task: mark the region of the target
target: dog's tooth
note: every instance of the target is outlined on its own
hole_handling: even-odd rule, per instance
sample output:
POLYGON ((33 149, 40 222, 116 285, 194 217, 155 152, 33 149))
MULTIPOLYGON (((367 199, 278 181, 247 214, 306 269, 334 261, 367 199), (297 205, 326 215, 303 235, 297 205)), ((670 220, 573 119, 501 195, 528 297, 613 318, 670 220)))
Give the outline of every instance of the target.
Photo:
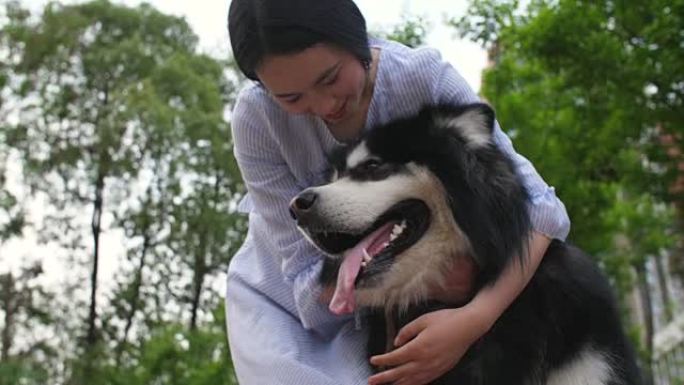
POLYGON ((369 254, 367 250, 364 247, 362 250, 363 256, 363 260, 366 261, 370 261, 372 258, 369 254))
POLYGON ((389 246, 389 242, 386 242, 382 244, 383 248, 385 248, 389 246))
POLYGON ((392 231, 392 235, 399 235, 403 232, 404 228, 399 225, 395 224, 393 227, 392 231))
POLYGON ((394 233, 392 233, 389 238, 391 242, 392 241, 393 241, 398 238, 398 235, 394 233))
POLYGON ((402 230, 406 228, 407 226, 406 220, 405 219, 403 220, 402 221, 400 225, 401 226, 402 230))

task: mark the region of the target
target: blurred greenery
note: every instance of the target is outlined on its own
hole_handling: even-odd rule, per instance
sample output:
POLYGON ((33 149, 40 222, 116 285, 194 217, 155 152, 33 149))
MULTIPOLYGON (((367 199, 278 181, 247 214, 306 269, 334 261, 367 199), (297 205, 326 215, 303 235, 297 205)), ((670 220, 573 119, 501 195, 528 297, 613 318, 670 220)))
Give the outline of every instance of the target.
POLYGON ((371 32, 371 35, 378 36, 387 39, 400 42, 405 45, 413 48, 425 45, 425 41, 428 33, 432 26, 430 24, 424 17, 417 16, 404 15, 399 22, 389 27, 388 31, 381 31, 371 32))
MULTIPOLYGON (((0 384, 236 384, 226 337, 222 293, 215 288, 246 231, 245 218, 235 213, 235 205, 245 191, 232 154, 230 127, 225 114, 232 106, 239 80, 231 60, 198 53, 196 36, 184 19, 160 13, 149 5, 129 7, 99 0, 73 5, 51 3, 34 16, 17 1, 6 2, 0 17, 0 244, 35 233, 70 272, 59 285, 47 284, 41 263, 21 262, 19 270, 0 274, 0 329, 1 335, 0 384), (121 233, 124 261, 118 266, 111 289, 98 286, 104 235, 121 233), (29 222, 26 208, 36 200, 45 206, 45 216, 29 222), (20 168, 19 189, 9 187, 9 166, 20 168)), ((683 308, 668 292, 652 292, 648 266, 654 266, 659 280, 665 265, 684 279, 683 253, 684 195, 682 168, 684 145, 684 45, 684 0, 612 1, 471 0, 467 13, 447 21, 457 33, 482 45, 489 51, 490 65, 483 76, 482 95, 495 107, 500 123, 513 139, 517 150, 529 158, 566 204, 574 225, 569 239, 593 254, 623 298, 625 316, 647 366, 652 356, 656 301, 663 304, 665 322, 683 308), (630 308, 627 297, 636 292, 641 297, 641 309, 630 308)), ((424 18, 407 16, 386 31, 375 33, 415 47, 424 44, 430 26, 424 18)))
MULTIPOLYGON (((235 384, 226 340, 222 295, 215 288, 231 257, 243 239, 246 225, 244 218, 235 214, 234 206, 244 190, 232 153, 230 127, 223 116, 237 89, 228 76, 232 68, 227 58, 219 60, 199 53, 195 34, 183 19, 162 14, 146 4, 133 8, 99 0, 75 5, 49 3, 38 16, 31 15, 17 2, 6 3, 2 28, 3 76, 3 106, 2 167, 11 155, 22 168, 21 182, 31 197, 44 200, 46 216, 32 227, 40 241, 66 254, 65 268, 71 269, 63 290, 41 285, 42 269, 36 268, 34 276, 3 276, 3 329, 2 383, 51 383, 235 384), (114 276, 113 290, 104 292, 100 285, 103 236, 116 229, 126 238, 122 247, 126 257, 114 276), (51 305, 43 297, 63 298, 51 305)), ((0 240, 21 236, 26 224, 22 217, 24 201, 9 193, 3 178, 0 205, 5 220, 0 223, 0 240)))
MULTIPOLYGON (((684 215, 684 196, 681 188, 684 141, 684 75, 681 69, 684 64, 684 0, 638 2, 625 0, 607 1, 562 0, 558 1, 529 0, 524 7, 516 0, 472 0, 467 16, 452 19, 451 23, 461 35, 477 41, 489 50, 491 65, 484 75, 482 94, 495 108, 504 128, 513 137, 517 150, 528 157, 556 190, 567 207, 573 223, 570 239, 594 255, 625 300, 635 284, 641 297, 642 309, 645 320, 636 324, 644 362, 649 363, 653 349, 655 292, 649 286, 648 262, 654 263, 661 281, 663 265, 678 266, 682 259, 682 219, 684 215)), ((666 291, 662 293, 666 320, 673 316, 671 297, 666 291)))

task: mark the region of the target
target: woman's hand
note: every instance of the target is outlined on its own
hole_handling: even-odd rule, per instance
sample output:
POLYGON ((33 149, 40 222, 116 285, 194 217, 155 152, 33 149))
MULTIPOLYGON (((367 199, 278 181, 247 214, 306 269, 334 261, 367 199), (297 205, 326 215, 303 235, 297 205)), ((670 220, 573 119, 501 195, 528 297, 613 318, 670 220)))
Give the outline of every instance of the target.
POLYGON ((423 315, 402 328, 395 339, 394 343, 398 348, 392 352, 372 357, 371 364, 377 366, 392 367, 369 378, 369 384, 419 385, 426 384, 439 377, 455 366, 472 344, 489 329, 490 325, 476 310, 467 306, 461 308, 440 310, 423 315))
MULTIPOLYGON (((485 332, 484 323, 479 321, 473 309, 465 308, 439 310, 426 314, 409 323, 400 330, 394 342, 397 349, 389 353, 377 356, 371 358, 371 364, 393 368, 373 376, 369 380, 369 384, 380 384, 387 383, 420 385, 432 381, 453 367, 465 353, 471 344, 485 332)), ((430 297, 446 304, 464 304, 472 297, 472 288, 477 267, 472 258, 467 256, 455 259, 444 281, 430 289, 430 297)))
MULTIPOLYGON (((401 329, 395 340, 396 350, 382 355, 371 357, 371 364, 378 366, 387 366, 392 368, 369 377, 369 384, 379 384, 392 383, 396 385, 417 385, 429 383, 454 367, 473 343, 488 331, 510 304, 522 291, 536 271, 551 240, 544 234, 533 231, 528 246, 528 252, 524 263, 509 263, 493 285, 482 288, 468 304, 460 308, 440 310, 421 316, 401 329)), ((457 284, 452 292, 454 301, 463 295, 463 285, 457 284)), ((457 282, 466 282, 457 278, 457 282)), ((457 271, 459 266, 453 266, 457 271)))

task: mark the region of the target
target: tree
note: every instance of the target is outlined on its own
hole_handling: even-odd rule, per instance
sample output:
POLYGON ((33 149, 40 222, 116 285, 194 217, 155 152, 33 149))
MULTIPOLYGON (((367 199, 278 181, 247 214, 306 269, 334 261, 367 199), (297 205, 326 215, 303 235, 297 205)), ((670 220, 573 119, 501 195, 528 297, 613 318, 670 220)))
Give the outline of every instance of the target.
POLYGON ((0 246, 11 238, 21 236, 26 223, 25 211, 20 201, 17 196, 6 188, 7 173, 6 168, 8 153, 6 148, 2 148, 4 141, 2 138, 3 133, 0 133, 0 246))
POLYGON ((164 323, 150 331, 150 336, 142 340, 137 348, 131 351, 132 358, 118 365, 111 365, 107 360, 99 360, 98 367, 100 385, 144 385, 149 384, 172 385, 227 385, 238 384, 232 369, 225 329, 224 305, 220 303, 216 308, 211 309, 212 321, 195 330, 189 330, 184 325, 174 322, 164 323))
POLYGON ((1 39, 11 75, 10 88, 18 123, 7 125, 7 143, 20 154, 25 178, 35 196, 46 197, 51 211, 40 229, 46 241, 56 242, 69 252, 77 266, 89 265, 89 277, 74 283, 89 292, 83 315, 78 297, 70 304, 73 314, 86 320, 79 334, 78 355, 68 357, 65 373, 71 383, 92 382, 111 359, 109 347, 116 346, 115 362, 125 368, 136 363, 137 350, 150 341, 140 331, 155 334, 157 329, 169 327, 173 306, 189 306, 188 326, 196 331, 215 316, 201 309, 213 309, 215 304, 205 287, 225 266, 244 232, 244 220, 235 218, 234 203, 243 191, 233 158, 229 126, 224 119, 224 107, 231 99, 235 87, 225 78, 227 63, 196 52, 197 39, 184 20, 161 14, 148 5, 130 8, 100 0, 76 5, 48 4, 38 19, 30 19, 17 3, 9 3, 1 39), (126 237, 123 247, 129 261, 122 265, 110 306, 99 285, 102 235, 117 228, 124 228, 126 237), (174 287, 189 276, 189 286, 174 287), (82 221, 83 213, 89 213, 90 221, 82 221))
POLYGON ((424 18, 417 16, 405 16, 402 17, 402 21, 391 27, 389 31, 376 33, 381 36, 382 36, 386 39, 393 40, 401 43, 410 47, 418 47, 424 45, 427 33, 430 27, 428 23, 424 18))
MULTIPOLYGON (((8 89, 11 70, 7 64, 6 60, 0 60, 0 246, 10 238, 21 235, 26 222, 25 213, 19 200, 16 195, 7 188, 7 168, 10 155, 10 146, 7 145, 10 140, 7 127, 5 127, 9 113, 6 100, 3 99, 4 91, 8 89)), ((15 8, 9 7, 6 13, 16 12, 15 8)), ((1 53, 0 59, 5 59, 1 53)), ((0 37, 0 42, 5 38, 0 37)), ((16 17, 22 17, 21 13, 16 17)))
MULTIPOLYGON (((650 312, 651 293, 646 286, 646 261, 663 257, 662 250, 671 249, 677 239, 671 203, 682 198, 671 194, 670 187, 676 175, 676 163, 666 155, 661 142, 663 133, 681 137, 684 116, 682 106, 684 77, 679 69, 684 58, 678 34, 684 27, 684 0, 647 2, 562 0, 558 1, 532 1, 523 10, 517 1, 473 0, 467 16, 451 22, 462 34, 480 42, 489 49, 492 65, 484 77, 483 94, 495 107, 502 125, 514 138, 517 149, 531 159, 545 178, 557 188, 573 220, 571 239, 595 255, 623 294, 634 283, 638 284, 644 300, 646 315, 650 312)), ((647 318, 646 341, 652 338, 652 321, 647 318)), ((651 353, 647 342, 645 356, 651 353)))
POLYGON ((48 309, 52 296, 38 281, 43 272, 41 266, 37 264, 23 267, 18 275, 11 272, 0 274, 0 324, 0 384, 5 385, 22 383, 31 384, 41 384, 46 382, 54 372, 51 368, 55 354, 54 349, 45 329, 54 322, 48 309))

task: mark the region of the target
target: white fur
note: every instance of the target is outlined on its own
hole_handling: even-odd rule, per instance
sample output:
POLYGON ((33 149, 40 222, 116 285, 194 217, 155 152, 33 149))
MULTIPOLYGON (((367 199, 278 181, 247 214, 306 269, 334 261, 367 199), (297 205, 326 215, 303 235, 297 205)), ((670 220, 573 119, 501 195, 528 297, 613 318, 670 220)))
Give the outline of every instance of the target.
POLYGON ((559 369, 551 373, 546 385, 603 385, 607 384, 613 374, 607 357, 603 354, 590 347, 586 347, 581 352, 577 358, 569 362, 559 369))
POLYGON ((351 169, 362 163, 364 161, 369 158, 370 154, 365 142, 364 142, 355 147, 354 149, 347 157, 347 169, 351 169))
POLYGON ((316 209, 319 215, 326 218, 327 223, 338 230, 352 232, 361 232, 367 229, 376 219, 393 205, 398 202, 412 197, 411 190, 406 188, 406 184, 414 183, 408 175, 397 174, 380 181, 369 181, 361 182, 353 180, 349 177, 342 177, 333 183, 315 188, 314 190, 318 195, 318 199, 316 209))
POLYGON ((357 287, 356 294, 358 304, 364 306, 390 307, 394 306, 407 307, 411 304, 423 300, 426 295, 429 286, 443 282, 443 272, 448 270, 448 265, 453 262, 453 257, 469 254, 470 243, 455 222, 451 213, 442 184, 426 167, 408 163, 407 172, 396 174, 380 181, 354 181, 348 177, 344 177, 330 184, 314 188, 318 196, 317 206, 318 214, 324 217, 329 224, 336 229, 351 232, 362 232, 372 225, 377 218, 398 202, 411 198, 420 199, 428 205, 432 216, 427 231, 417 243, 396 257, 390 271, 381 275, 380 282, 374 283, 372 291, 357 287))
POLYGON ((472 148, 477 148, 485 146, 489 144, 491 140, 491 135, 490 130, 486 116, 481 112, 477 110, 469 110, 453 118, 443 118, 438 120, 437 124, 457 131, 464 140, 466 140, 468 146, 472 148))

